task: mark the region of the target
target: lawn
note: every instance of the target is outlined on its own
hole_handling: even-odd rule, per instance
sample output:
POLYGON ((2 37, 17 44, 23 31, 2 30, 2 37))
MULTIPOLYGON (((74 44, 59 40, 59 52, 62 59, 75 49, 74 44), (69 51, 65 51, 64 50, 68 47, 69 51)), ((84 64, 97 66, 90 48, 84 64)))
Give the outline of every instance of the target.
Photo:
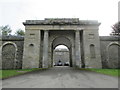
POLYGON ((88 70, 100 73, 113 76, 119 76, 120 78, 120 69, 86 69, 84 70, 88 70))
POLYGON ((30 72, 40 70, 42 70, 42 68, 35 68, 33 69, 24 69, 10 70, 0 70, 0 79, 3 79, 8 78, 14 76, 19 75, 30 72))
MULTIPOLYGON (((40 70, 44 70, 41 68, 36 68, 32 69, 24 69, 10 70, 0 70, 0 79, 4 79, 7 78, 18 75, 22 75, 22 74, 30 72, 40 70)), ((108 75, 115 76, 120 76, 120 69, 80 69, 83 70, 87 70, 96 72, 108 75)))

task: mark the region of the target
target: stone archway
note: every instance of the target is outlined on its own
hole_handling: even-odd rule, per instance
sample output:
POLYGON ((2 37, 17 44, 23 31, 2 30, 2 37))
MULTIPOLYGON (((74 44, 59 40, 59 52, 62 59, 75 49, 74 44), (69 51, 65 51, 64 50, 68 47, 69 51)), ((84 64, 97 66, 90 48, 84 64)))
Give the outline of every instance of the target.
POLYGON ((53 52, 55 48, 59 45, 65 45, 69 50, 69 54, 70 58, 69 56, 70 61, 69 59, 70 67, 74 66, 73 65, 72 61, 73 63, 72 56, 72 43, 71 42, 67 37, 63 36, 58 36, 60 37, 56 37, 52 42, 51 49, 51 58, 52 62, 51 65, 52 63, 51 67, 53 64, 53 52))
POLYGON ((4 43, 1 49, 2 51, 2 69, 12 69, 16 68, 16 55, 17 47, 15 43, 11 42, 7 42, 5 43, 4 43))
POLYGON ((77 18, 48 18, 44 20, 25 20, 27 21, 22 23, 25 25, 26 32, 24 44, 23 61, 22 68, 39 68, 41 64, 42 68, 46 68, 51 67, 53 49, 58 45, 62 44, 67 46, 69 48, 71 56, 71 62, 74 67, 78 67, 79 68, 88 66, 86 67, 91 68, 91 67, 96 68, 101 68, 102 64, 101 66, 100 45, 100 43, 98 33, 98 26, 101 24, 97 21, 80 20, 77 18), (94 60, 90 60, 90 51, 89 46, 91 43, 95 45, 96 54, 96 58, 94 60), (32 52, 30 52, 29 45, 32 44, 34 45, 32 52), (82 64, 84 61, 84 65, 82 67, 82 64), (59 39, 62 38, 64 39, 59 39), (65 37, 67 38, 64 38, 65 37), (54 40, 56 41, 53 41, 54 40))
POLYGON ((119 61, 120 58, 118 54, 120 49, 120 44, 117 42, 114 42, 110 43, 107 47, 107 57, 108 67, 111 68, 119 68, 120 67, 119 62, 120 64, 120 59, 119 61))

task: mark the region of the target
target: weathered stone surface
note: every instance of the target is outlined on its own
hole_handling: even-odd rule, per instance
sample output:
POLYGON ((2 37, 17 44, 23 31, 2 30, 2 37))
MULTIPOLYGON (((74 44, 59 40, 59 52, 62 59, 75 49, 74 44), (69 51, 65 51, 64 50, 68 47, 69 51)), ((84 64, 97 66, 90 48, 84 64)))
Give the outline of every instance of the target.
MULTIPOLYGON (((1 60, 0 58, 1 62, 3 62, 7 64, 5 65, 11 64, 8 62, 12 62, 9 60, 13 60, 14 61, 13 65, 14 63, 14 68, 20 69, 21 67, 22 69, 22 61, 23 51, 24 37, 10 36, 6 36, 5 38, 5 35, 2 39, 2 45, 0 46, 1 50, 1 60), (14 46, 12 45, 17 46, 13 48, 15 48, 16 57, 14 59, 12 58, 13 54, 11 53, 14 53, 14 49, 9 48, 12 46, 10 45, 14 46), (4 46, 7 46, 7 48, 4 48, 4 46), (6 50, 6 54, 5 52, 6 50), (2 53, 3 52, 5 53, 2 53)), ((11 67, 12 65, 6 67, 5 68, 3 64, 3 68, 6 69, 11 69, 9 68, 13 69, 11 67)), ((0 65, 1 67, 2 69, 2 65, 0 65)))
POLYGON ((119 58, 120 45, 119 40, 120 42, 120 37, 112 36, 101 36, 100 39, 101 53, 102 67, 105 68, 120 68, 120 56, 119 58))
POLYGON ((98 32, 97 30, 93 30, 89 29, 90 30, 83 30, 83 42, 84 46, 83 44, 84 50, 84 56, 85 66, 88 68, 102 68, 101 60, 100 45, 100 41, 99 37, 98 32), (90 47, 92 45, 96 46, 95 47, 95 58, 91 58, 90 47), (91 39, 91 34, 93 36, 91 39))
MULTIPOLYGON (((52 62, 53 56, 53 49, 58 45, 62 44, 68 46, 68 47, 70 51, 70 61, 71 65, 79 67, 81 67, 84 62, 83 61, 87 62, 85 63, 86 67, 90 68, 91 67, 96 68, 100 68, 102 67, 101 62, 100 50, 100 46, 98 32, 98 26, 101 24, 97 22, 99 21, 94 21, 80 20, 77 18, 71 18, 73 19, 65 18, 47 18, 49 19, 41 20, 27 20, 27 21, 23 23, 25 25, 26 31, 30 33, 30 30, 33 34, 33 32, 39 30, 44 33, 41 33, 41 40, 42 44, 41 48, 43 48, 40 52, 42 56, 43 55, 42 59, 42 63, 43 67, 47 67, 47 63, 49 64, 48 66, 50 66, 50 63, 54 63, 52 62), (92 44, 96 45, 95 46, 96 54, 95 52, 96 58, 93 58, 95 59, 91 61, 90 56, 90 47, 88 47, 92 44), (84 48, 82 52, 83 53, 85 53, 82 59, 86 59, 85 60, 81 60, 81 54, 81 48, 84 48), (47 39, 48 37, 46 33, 45 34, 46 30, 49 30, 48 34, 49 36, 49 40, 47 39), (64 37, 66 38, 62 40, 60 39, 55 40, 59 37, 61 38, 64 37), (81 32, 81 34, 76 34, 76 31, 81 32), (70 31, 70 37, 68 34, 70 31), (83 35, 83 33, 86 33, 86 35, 83 35), (83 42, 84 42, 84 46, 83 47, 83 42), (83 31, 83 32, 80 31, 84 30, 83 31), (80 43, 81 41, 82 43, 80 43), (84 39, 81 39, 82 38, 84 39)), ((29 37, 26 37, 26 41, 24 42, 30 42, 33 40, 29 41, 29 37)), ((29 48, 28 50, 26 46, 25 50, 26 48, 28 53, 29 52, 29 48)), ((32 56, 31 54, 32 57, 29 58, 34 58, 33 54, 32 56)), ((26 57, 26 55, 30 56, 27 54, 23 56, 26 57)), ((24 60, 25 62, 28 61, 28 60, 25 61, 25 58, 24 60)), ((38 40, 40 39, 36 39, 34 40, 38 40)))
MULTIPOLYGON (((1 62, 3 61, 4 64, 5 62, 8 67, 6 67, 3 63, 3 68, 8 69, 13 69, 12 64, 11 65, 11 66, 7 64, 11 64, 9 62, 14 59, 14 68, 38 68, 43 66, 43 68, 52 67, 53 65, 53 50, 54 50, 56 46, 61 45, 61 44, 67 46, 69 50, 69 59, 70 65, 74 67, 77 66, 81 67, 83 65, 87 68, 120 68, 119 64, 116 64, 120 62, 120 61, 118 53, 119 53, 120 43, 119 44, 120 37, 99 37, 98 30, 99 23, 96 21, 91 21, 75 19, 48 19, 50 18, 43 20, 29 20, 24 23, 26 31, 25 39, 24 41, 24 37, 9 36, 5 36, 0 39, 0 44, 1 62), (15 50, 10 48, 14 48, 11 45, 15 46, 15 50), (44 33, 47 29, 48 33, 44 33), (3 47, 7 45, 7 49, 3 47), (79 34, 75 32, 78 30, 79 34), (16 55, 16 57, 14 57, 14 52, 16 55), (92 48, 91 50, 91 46, 93 46, 92 48), (9 57, 9 59, 6 58, 9 57), (78 25, 76 24, 79 23, 78 25), (24 52, 23 50, 24 47, 24 52), (117 50, 118 47, 118 52, 117 50), (3 51, 4 53, 1 52, 3 51)), ((2 63, 0 63, 0 68, 2 67, 2 63)))
POLYGON ((22 68, 39 68, 39 64, 40 50, 40 45, 41 35, 41 31, 39 30, 27 30, 26 33, 24 43, 24 50, 23 55, 22 68))
POLYGON ((22 36, 2 36, 2 41, 24 41, 24 37, 22 36))
POLYGON ((76 61, 76 66, 80 68, 81 68, 81 50, 80 46, 81 48, 80 39, 80 31, 76 31, 75 34, 75 61, 76 59, 75 63, 76 61))
POLYGON ((42 65, 43 63, 43 68, 48 68, 48 41, 49 35, 47 29, 46 31, 45 29, 44 34, 43 47, 43 62, 42 65))
POLYGON ((88 24, 91 25, 94 24, 92 25, 97 25, 101 24, 97 22, 99 21, 95 21, 91 20, 92 21, 84 20, 79 20, 79 18, 47 18, 44 20, 25 20, 27 21, 22 23, 25 25, 82 25, 80 24, 84 25, 88 24))
MULTIPOLYGON (((108 62, 107 57, 107 53, 106 49, 107 51, 107 46, 111 43, 118 42, 118 38, 120 37, 103 36, 100 36, 100 45, 101 49, 100 47, 101 54, 102 66, 102 68, 117 68, 112 66, 114 66, 114 65, 117 66, 118 64, 116 65, 113 63, 109 62, 108 62)), ((20 36, 19 38, 20 40, 16 39, 11 37, 11 38, 12 39, 7 39, 7 36, 5 40, 3 37, 3 44, 7 42, 11 42, 10 41, 11 40, 12 40, 11 43, 12 42, 16 44, 18 48, 17 55, 16 60, 17 58, 17 62, 18 62, 16 66, 18 66, 15 68, 22 68, 22 63, 23 49, 23 41, 22 40, 24 40, 22 36, 22 39, 20 36)), ((117 57, 115 57, 115 55, 119 55, 118 52, 114 52, 114 54, 112 52, 109 56, 113 57, 111 58, 117 58, 117 57)), ((112 61, 116 63, 117 62, 118 63, 119 60, 119 62, 120 64, 120 60, 118 56, 118 58, 118 61, 116 61, 116 62, 114 61, 116 60, 112 61)), ((5 57, 3 54, 1 58, 0 61, 1 59, 1 65, 2 63, 2 57, 5 57)), ((55 60, 59 60, 59 58, 57 57, 55 57, 55 60)), ((66 56, 65 58, 67 58, 67 55, 67 54, 63 56, 66 56)), ((8 63, 7 60, 8 60, 7 58, 6 63, 8 63)), ((116 49, 118 47, 117 45, 116 49)), ((115 50, 111 51, 113 52, 115 50)), ((62 56, 63 60, 64 60, 64 59, 62 56)), ((10 53, 9 51, 8 53, 10 53)), ((118 67, 120 67, 119 65, 118 67)))
POLYGON ((3 54, 2 61, 2 69, 12 69, 16 68, 14 64, 15 64, 15 58, 16 50, 14 46, 15 45, 10 44, 6 44, 8 45, 3 46, 2 51, 2 56, 3 54))

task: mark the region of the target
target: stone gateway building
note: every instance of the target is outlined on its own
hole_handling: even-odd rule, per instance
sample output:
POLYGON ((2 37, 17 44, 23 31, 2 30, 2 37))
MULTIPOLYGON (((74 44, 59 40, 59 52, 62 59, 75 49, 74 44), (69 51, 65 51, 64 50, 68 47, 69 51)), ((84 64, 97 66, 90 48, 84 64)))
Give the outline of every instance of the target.
POLYGON ((69 55, 69 60, 70 67, 87 68, 120 68, 119 64, 120 60, 119 52, 120 48, 120 43, 118 42, 120 38, 120 37, 116 37, 108 36, 100 37, 98 32, 100 23, 98 21, 90 20, 80 20, 77 18, 47 18, 44 20, 26 20, 26 22, 23 22, 26 31, 25 33, 25 37, 20 37, 10 36, 4 37, 2 38, 1 51, 1 55, 2 57, 0 67, 4 69, 13 69, 20 68, 24 69, 31 68, 46 68, 53 67, 54 60, 54 52, 55 48, 59 45, 65 45, 69 50, 68 49, 69 55))

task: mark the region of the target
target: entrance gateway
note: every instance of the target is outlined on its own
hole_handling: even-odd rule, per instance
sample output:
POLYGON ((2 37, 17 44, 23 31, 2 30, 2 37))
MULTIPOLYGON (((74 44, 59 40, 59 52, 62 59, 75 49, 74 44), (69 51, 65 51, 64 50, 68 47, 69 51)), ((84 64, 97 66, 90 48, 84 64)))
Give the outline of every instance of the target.
POLYGON ((24 46, 23 59, 23 63, 22 67, 23 69, 32 68, 46 68, 53 67, 53 52, 55 48, 59 45, 64 45, 68 47, 70 54, 70 65, 71 67, 75 67, 84 68, 82 67, 89 68, 102 68, 101 62, 100 47, 100 42, 98 32, 100 23, 98 21, 90 20, 79 20, 79 18, 47 18, 43 20, 25 20, 27 21, 22 23, 25 25, 26 34, 25 35, 24 46))

